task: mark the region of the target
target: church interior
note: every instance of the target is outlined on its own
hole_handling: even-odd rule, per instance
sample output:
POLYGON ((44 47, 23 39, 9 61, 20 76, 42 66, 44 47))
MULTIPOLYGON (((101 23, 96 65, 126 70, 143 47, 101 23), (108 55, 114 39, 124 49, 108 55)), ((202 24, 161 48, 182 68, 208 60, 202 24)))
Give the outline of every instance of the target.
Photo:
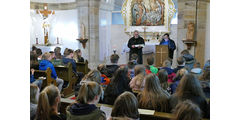
POLYGON ((79 119, 90 120, 160 120, 206 120, 210 119, 210 0, 30 0, 30 47, 30 89, 30 120, 75 120, 79 119))

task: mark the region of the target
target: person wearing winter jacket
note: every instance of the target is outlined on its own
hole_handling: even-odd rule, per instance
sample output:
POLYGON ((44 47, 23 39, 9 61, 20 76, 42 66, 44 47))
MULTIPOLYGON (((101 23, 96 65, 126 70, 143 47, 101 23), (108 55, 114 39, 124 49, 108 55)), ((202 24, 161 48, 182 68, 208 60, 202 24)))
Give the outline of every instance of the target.
POLYGON ((50 53, 46 52, 42 57, 43 60, 40 62, 39 66, 39 70, 44 70, 44 71, 48 69, 46 68, 50 68, 52 72, 51 73, 51 77, 56 80, 56 83, 57 81, 59 91, 61 92, 63 84, 64 84, 64 81, 61 79, 57 77, 57 74, 54 67, 52 63, 51 64, 52 57, 50 53))

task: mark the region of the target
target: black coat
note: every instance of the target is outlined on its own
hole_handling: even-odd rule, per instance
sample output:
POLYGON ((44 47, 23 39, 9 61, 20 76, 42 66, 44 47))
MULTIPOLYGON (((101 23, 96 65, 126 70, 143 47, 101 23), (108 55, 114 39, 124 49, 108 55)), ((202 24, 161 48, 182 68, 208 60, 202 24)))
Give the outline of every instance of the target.
POLYGON ((136 45, 143 44, 145 45, 144 39, 143 38, 139 36, 138 38, 133 37, 129 39, 128 43, 128 47, 130 48, 129 56, 129 60, 131 60, 131 55, 135 53, 136 54, 138 55, 138 64, 142 64, 143 63, 142 58, 142 48, 137 48, 139 47, 132 48, 132 45, 136 45))
MULTIPOLYGON (((174 51, 176 48, 175 42, 173 40, 169 39, 168 49, 169 51, 169 58, 173 59, 173 55, 174 51)), ((162 40, 160 43, 160 45, 164 42, 166 41, 163 39, 162 40)))

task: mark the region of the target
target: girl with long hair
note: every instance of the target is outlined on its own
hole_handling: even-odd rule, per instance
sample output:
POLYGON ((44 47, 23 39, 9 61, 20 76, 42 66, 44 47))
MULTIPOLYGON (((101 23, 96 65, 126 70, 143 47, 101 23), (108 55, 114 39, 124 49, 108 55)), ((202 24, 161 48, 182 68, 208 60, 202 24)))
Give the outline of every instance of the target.
POLYGON ((186 100, 186 101, 179 103, 174 110, 174 118, 171 120, 201 120, 202 116, 201 118, 201 112, 200 108, 189 100, 186 100))
POLYGON ((98 70, 94 69, 95 70, 92 70, 82 78, 81 82, 75 87, 75 95, 77 98, 79 91, 79 90, 82 84, 88 81, 93 81, 99 83, 97 84, 101 84, 101 74, 98 70))
POLYGON ((199 80, 196 79, 194 75, 190 74, 185 74, 187 75, 184 75, 180 81, 180 82, 177 88, 176 93, 173 94, 170 98, 170 105, 171 109, 175 108, 176 105, 180 102, 184 101, 188 99, 192 101, 194 103, 199 106, 202 111, 204 117, 209 117, 209 110, 207 102, 201 86, 199 80))
POLYGON ((38 102, 37 114, 36 115, 36 120, 65 120, 65 118, 64 116, 60 114, 59 116, 58 111, 58 105, 60 102, 60 93, 57 87, 53 85, 52 85, 45 87, 45 88, 40 94, 38 102))
POLYGON ((138 120, 140 116, 138 110, 138 103, 137 99, 133 93, 129 92, 125 92, 123 93, 119 96, 117 98, 115 102, 114 103, 112 111, 110 120, 138 120))
POLYGON ((102 92, 102 88, 101 87, 98 83, 92 81, 88 81, 84 83, 83 83, 79 91, 78 98, 77 96, 76 102, 67 107, 66 112, 67 116, 67 120, 105 120, 106 118, 105 113, 97 108, 96 104, 98 104, 102 92))
POLYGON ((164 93, 164 91, 161 87, 159 80, 157 76, 153 74, 150 74, 146 76, 145 86, 143 91, 139 94, 138 93, 139 108, 148 109, 152 109, 161 112, 169 112, 168 96, 164 93))
POLYGON ((131 89, 128 84, 129 84, 129 80, 130 82, 128 75, 128 70, 127 66, 121 66, 115 73, 111 80, 109 84, 106 88, 104 94, 104 103, 113 105, 113 104, 115 100, 119 95, 125 91, 131 91, 131 89))
POLYGON ((181 68, 183 69, 178 70, 176 76, 173 80, 174 82, 170 85, 171 93, 172 94, 176 92, 176 89, 178 85, 179 84, 182 77, 186 74, 188 74, 188 72, 186 68, 181 68))
POLYGON ((162 69, 158 71, 158 75, 157 73, 160 83, 161 87, 164 91, 165 94, 170 97, 170 90, 167 80, 168 82, 168 74, 166 70, 164 69, 162 69))

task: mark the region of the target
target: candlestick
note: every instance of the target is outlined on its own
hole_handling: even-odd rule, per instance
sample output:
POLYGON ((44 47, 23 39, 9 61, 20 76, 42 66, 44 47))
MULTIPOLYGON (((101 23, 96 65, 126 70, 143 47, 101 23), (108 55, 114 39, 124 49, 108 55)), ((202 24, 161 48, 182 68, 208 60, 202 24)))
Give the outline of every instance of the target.
POLYGON ((38 38, 36 38, 36 44, 38 44, 38 38))

